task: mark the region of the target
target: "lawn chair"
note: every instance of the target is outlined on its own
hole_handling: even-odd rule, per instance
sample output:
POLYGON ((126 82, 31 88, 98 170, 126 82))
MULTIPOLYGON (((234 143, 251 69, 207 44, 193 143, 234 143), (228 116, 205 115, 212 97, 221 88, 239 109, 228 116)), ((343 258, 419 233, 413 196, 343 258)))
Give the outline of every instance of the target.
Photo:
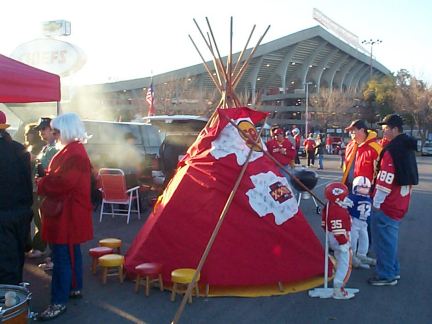
POLYGON ((102 202, 100 214, 100 222, 102 222, 102 218, 104 214, 110 214, 113 216, 118 215, 127 216, 127 224, 129 224, 130 216, 131 212, 137 212, 139 220, 140 219, 139 186, 128 189, 127 190, 124 172, 120 169, 106 168, 101 168, 99 171, 99 175, 101 183, 102 198, 102 202), (111 204, 111 212, 104 212, 104 208, 105 204, 111 204), (127 205, 127 210, 118 208, 118 205, 127 205), (136 202, 136 209, 132 209, 132 205, 135 200, 136 202))

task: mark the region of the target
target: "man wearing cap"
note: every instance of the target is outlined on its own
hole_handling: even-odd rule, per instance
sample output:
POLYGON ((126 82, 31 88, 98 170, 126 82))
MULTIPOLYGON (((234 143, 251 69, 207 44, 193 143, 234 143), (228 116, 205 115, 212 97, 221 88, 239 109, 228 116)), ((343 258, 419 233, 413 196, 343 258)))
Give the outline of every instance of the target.
POLYGON ((58 134, 52 130, 51 125, 51 118, 47 117, 42 117, 39 122, 36 128, 39 132, 40 137, 47 143, 42 149, 37 158, 40 162, 43 168, 43 170, 47 170, 49 164, 54 155, 58 152, 58 148, 56 146, 56 142, 58 138, 58 134))
POLYGON ((417 144, 414 138, 403 133, 403 120, 398 114, 390 114, 377 124, 382 126, 383 135, 389 142, 382 151, 379 157, 378 172, 375 181, 375 189, 373 195, 373 205, 374 211, 371 218, 371 226, 373 241, 373 246, 377 259, 376 276, 368 281, 373 286, 396 285, 400 277, 400 269, 397 254, 399 229, 400 223, 408 210, 411 195, 412 185, 418 185, 418 172, 415 154, 417 144))
POLYGON ((345 158, 343 166, 343 173, 342 182, 348 186, 351 189, 353 178, 360 176, 365 176, 372 182, 374 177, 376 162, 382 149, 381 147, 377 142, 377 136, 376 132, 369 130, 364 120, 359 119, 354 121, 344 129, 350 133, 352 141, 347 145, 345 153, 345 158))
POLYGON ((0 284, 7 284, 16 285, 22 282, 22 276, 24 261, 25 246, 29 237, 30 229, 30 224, 33 212, 31 208, 33 200, 32 195, 32 186, 31 173, 30 154, 23 145, 13 140, 6 130, 10 125, 6 123, 6 115, 0 110, 0 211, 0 284))
MULTIPOLYGON (((292 144, 289 140, 285 138, 284 134, 284 130, 281 128, 277 128, 273 130, 273 134, 274 138, 268 141, 266 144, 268 151, 273 157, 285 167, 290 167, 294 165, 295 150, 292 144)), ((283 174, 288 178, 289 175, 283 174)))
MULTIPOLYGON (((39 135, 43 141, 47 143, 42 149, 36 157, 37 176, 41 177, 44 176, 50 162, 54 155, 58 152, 58 148, 56 146, 56 141, 58 137, 53 131, 51 127, 51 118, 47 117, 42 117, 35 128, 39 133, 39 135)), ((35 234, 32 241, 32 250, 26 255, 30 258, 37 258, 42 256, 46 248, 46 244, 41 237, 41 219, 39 209, 40 202, 39 199, 35 193, 34 200, 34 216, 35 234)))

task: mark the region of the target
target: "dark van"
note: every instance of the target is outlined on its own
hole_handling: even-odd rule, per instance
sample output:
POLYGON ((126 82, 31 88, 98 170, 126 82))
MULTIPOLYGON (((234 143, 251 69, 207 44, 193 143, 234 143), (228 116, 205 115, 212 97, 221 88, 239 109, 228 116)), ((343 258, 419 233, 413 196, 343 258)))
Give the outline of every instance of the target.
POLYGON ((141 165, 144 175, 150 175, 152 170, 158 169, 157 164, 161 142, 159 131, 151 125, 142 123, 126 122, 114 122, 102 121, 84 120, 83 122, 89 138, 85 145, 93 166, 97 169, 104 167, 123 168, 122 162, 124 161, 122 153, 125 149, 126 141, 126 137, 131 134, 135 139, 134 148, 140 158, 141 165))

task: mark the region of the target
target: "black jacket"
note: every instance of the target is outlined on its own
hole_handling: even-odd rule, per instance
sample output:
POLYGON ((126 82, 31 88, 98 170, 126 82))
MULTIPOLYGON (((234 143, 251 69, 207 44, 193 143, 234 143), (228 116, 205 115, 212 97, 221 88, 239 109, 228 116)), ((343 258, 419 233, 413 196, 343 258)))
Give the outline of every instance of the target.
POLYGON ((415 152, 417 147, 416 139, 412 137, 405 134, 400 134, 390 141, 390 142, 381 152, 379 160, 378 167, 379 167, 384 152, 388 151, 392 158, 394 164, 395 170, 395 180, 397 184, 401 186, 408 185, 417 185, 419 181, 418 175, 418 171, 415 152))
POLYGON ((3 211, 32 206, 32 183, 31 174, 30 155, 21 144, 12 140, 7 132, 3 131, 0 131, 0 211, 3 211))

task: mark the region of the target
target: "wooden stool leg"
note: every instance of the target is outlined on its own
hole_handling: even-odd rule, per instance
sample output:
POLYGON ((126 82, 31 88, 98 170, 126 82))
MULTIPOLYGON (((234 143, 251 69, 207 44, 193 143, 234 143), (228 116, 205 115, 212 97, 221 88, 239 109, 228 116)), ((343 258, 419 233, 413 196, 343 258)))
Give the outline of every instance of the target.
POLYGON ((193 292, 191 289, 191 292, 188 298, 188 301, 190 305, 192 302, 192 296, 193 292))
POLYGON ((149 296, 150 286, 150 276, 147 275, 145 281, 146 279, 145 284, 145 292, 146 296, 149 296))
POLYGON ((123 278, 124 280, 123 275, 123 265, 122 265, 120 266, 119 267, 119 275, 120 283, 123 283, 123 278))
POLYGON ((105 284, 106 284, 107 279, 108 269, 107 267, 103 267, 102 274, 102 283, 105 284))
POLYGON ((159 281, 160 291, 161 291, 165 290, 163 288, 163 283, 162 276, 160 273, 158 276, 159 281))
POLYGON ((196 296, 198 299, 199 295, 199 288, 198 283, 195 283, 195 288, 196 296))
POLYGON ((282 282, 278 282, 278 288, 280 292, 283 292, 284 291, 284 287, 282 282))
POLYGON ((92 264, 91 269, 93 274, 96 274, 97 269, 98 259, 96 257, 92 257, 92 264))
POLYGON ((175 300, 177 285, 176 283, 173 283, 172 291, 171 296, 171 301, 174 302, 175 300))
POLYGON ((137 293, 139 290, 140 283, 141 279, 140 275, 137 275, 135 287, 135 292, 137 293))

